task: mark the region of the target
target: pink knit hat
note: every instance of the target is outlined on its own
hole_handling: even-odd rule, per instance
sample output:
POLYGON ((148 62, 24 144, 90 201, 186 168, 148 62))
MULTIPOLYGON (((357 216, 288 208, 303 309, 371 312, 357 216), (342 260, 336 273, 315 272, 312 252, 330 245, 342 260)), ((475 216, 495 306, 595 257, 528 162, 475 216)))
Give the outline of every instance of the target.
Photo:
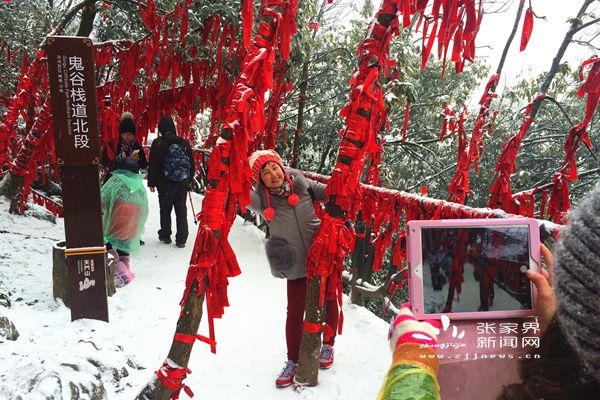
POLYGON ((284 172, 285 178, 289 184, 291 193, 287 198, 287 201, 290 206, 295 207, 299 202, 299 196, 294 191, 293 183, 289 176, 285 171, 283 167, 281 157, 273 150, 256 150, 249 158, 249 164, 251 168, 253 180, 265 188, 264 192, 266 197, 267 206, 263 213, 263 215, 267 221, 271 221, 275 215, 275 209, 271 206, 270 195, 270 191, 264 185, 260 179, 260 171, 265 164, 269 162, 274 162, 278 164, 284 172))
POLYGON ((273 162, 277 163, 281 168, 283 172, 284 169, 282 163, 281 157, 273 150, 257 150, 250 155, 249 159, 249 163, 252 173, 252 177, 254 182, 260 182, 260 172, 262 168, 265 164, 269 162, 273 162))

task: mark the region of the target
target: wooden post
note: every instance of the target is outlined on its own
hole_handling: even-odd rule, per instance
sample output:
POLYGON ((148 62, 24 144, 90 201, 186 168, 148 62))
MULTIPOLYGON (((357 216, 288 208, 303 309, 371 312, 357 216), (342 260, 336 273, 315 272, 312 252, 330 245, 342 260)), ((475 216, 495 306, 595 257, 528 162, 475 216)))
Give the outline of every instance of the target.
MULTIPOLYGON (((68 276, 67 259, 65 255, 66 243, 65 241, 61 241, 54 244, 53 249, 53 268, 52 272, 53 290, 53 296, 55 299, 60 298, 66 306, 70 308, 70 303, 68 287, 68 276)), ((107 294, 110 298, 116 291, 114 281, 114 258, 106 261, 106 280, 107 294)))
POLYGON ((66 247, 63 253, 67 256, 68 286, 72 320, 87 318, 103 320, 108 322, 108 312, 106 286, 106 265, 101 213, 100 188, 98 171, 99 157, 99 134, 97 112, 92 41, 88 38, 78 37, 48 36, 46 45, 56 157, 63 191, 63 195, 66 247))

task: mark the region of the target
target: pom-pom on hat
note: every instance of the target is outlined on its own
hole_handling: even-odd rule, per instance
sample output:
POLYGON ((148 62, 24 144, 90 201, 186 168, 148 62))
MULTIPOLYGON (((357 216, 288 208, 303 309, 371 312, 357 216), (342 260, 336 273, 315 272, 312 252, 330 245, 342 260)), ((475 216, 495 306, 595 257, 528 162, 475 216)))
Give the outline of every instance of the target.
POLYGON ((134 121, 133 115, 129 112, 125 112, 121 115, 120 119, 119 130, 119 134, 126 133, 130 133, 134 135, 135 135, 136 131, 136 127, 134 121))
POLYGON ((176 129, 175 124, 171 116, 163 116, 159 121, 158 126, 158 130, 161 135, 164 135, 168 133, 172 133, 176 134, 176 129))
POLYGON ((251 154, 248 161, 252 172, 252 178, 254 182, 260 182, 260 172, 263 166, 268 162, 276 162, 284 171, 281 158, 274 150, 257 150, 251 154))

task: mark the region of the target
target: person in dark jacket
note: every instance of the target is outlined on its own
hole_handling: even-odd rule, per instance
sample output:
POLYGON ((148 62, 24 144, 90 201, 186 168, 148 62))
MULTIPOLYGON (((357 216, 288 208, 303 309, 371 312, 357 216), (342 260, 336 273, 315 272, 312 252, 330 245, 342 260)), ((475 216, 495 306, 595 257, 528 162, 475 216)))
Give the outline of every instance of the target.
POLYGON ((158 232, 159 240, 166 244, 171 244, 171 210, 175 209, 177 232, 175 236, 176 245, 181 248, 185 247, 188 234, 186 199, 187 191, 193 179, 195 170, 193 154, 190 144, 184 139, 177 136, 175 124, 171 117, 167 116, 160 119, 158 126, 160 136, 152 142, 149 155, 148 186, 152 193, 158 188, 161 227, 158 232))
MULTIPOLYGON (((307 255, 320 224, 320 219, 316 216, 312 199, 325 200, 325 185, 308 179, 295 169, 283 167, 280 156, 274 150, 260 150, 253 153, 249 159, 255 184, 251 199, 251 208, 262 215, 267 221, 271 235, 266 243, 266 251, 272 275, 278 278, 287 279, 287 300, 286 339, 288 360, 276 381, 277 387, 285 387, 292 384, 299 358, 300 344, 302 335, 306 294, 307 255)), ((321 368, 330 368, 333 363, 333 348, 338 322, 338 306, 335 298, 326 299, 326 322, 329 328, 321 350, 320 363, 321 368)))
POLYGON ((135 139, 136 128, 132 114, 128 112, 124 112, 121 116, 119 127, 119 141, 116 149, 110 149, 106 146, 103 150, 101 164, 109 170, 103 182, 107 182, 111 175, 112 171, 118 168, 117 162, 121 168, 126 165, 126 169, 138 174, 140 169, 144 169, 148 167, 148 163, 142 146, 135 139))

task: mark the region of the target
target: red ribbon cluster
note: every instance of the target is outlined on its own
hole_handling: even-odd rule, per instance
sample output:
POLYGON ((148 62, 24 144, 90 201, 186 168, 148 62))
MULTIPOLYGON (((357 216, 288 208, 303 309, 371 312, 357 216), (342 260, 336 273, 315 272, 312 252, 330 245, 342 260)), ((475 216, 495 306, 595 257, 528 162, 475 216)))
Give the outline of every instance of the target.
POLYGON ((582 142, 588 148, 592 147, 587 129, 592 118, 597 108, 600 97, 600 59, 595 56, 583 62, 579 70, 579 74, 580 80, 584 80, 583 72, 584 68, 591 65, 587 78, 576 94, 581 97, 587 94, 585 115, 583 121, 569 130, 564 146, 565 158, 561 168, 556 173, 553 180, 553 187, 547 211, 548 216, 553 218, 555 222, 562 223, 566 223, 566 212, 570 209, 569 189, 568 182, 573 181, 578 179, 576 159, 576 153, 582 142))
MULTIPOLYGON (((592 146, 587 129, 600 99, 600 58, 594 57, 583 62, 580 68, 580 79, 584 80, 583 70, 586 66, 591 66, 590 72, 577 93, 581 96, 587 94, 586 105, 586 112, 582 122, 572 127, 567 134, 564 146, 565 158, 563 164, 556 173, 551 184, 518 193, 513 195, 510 186, 510 175, 516 170, 515 161, 520 144, 529 126, 533 122, 529 115, 533 102, 528 106, 525 119, 518 133, 514 134, 504 146, 496 170, 500 174, 491 189, 492 193, 489 204, 490 207, 498 207, 515 214, 534 216, 535 195, 541 193, 541 201, 539 210, 540 218, 544 216, 546 204, 548 217, 558 223, 566 223, 566 213, 570 208, 569 189, 568 182, 578 179, 576 160, 576 153, 582 142, 589 148, 592 146), (548 195, 547 189, 552 188, 550 200, 547 199, 548 195)), ((545 95, 540 95, 535 102, 545 95)))
POLYGON ((186 1, 182 6, 177 5, 174 11, 159 18, 154 2, 149 2, 146 10, 142 12, 142 19, 151 33, 136 42, 126 41, 101 43, 94 46, 96 66, 106 66, 114 59, 118 60, 120 79, 107 82, 97 88, 101 134, 104 144, 114 151, 119 135, 114 131, 115 116, 126 110, 134 113, 139 142, 145 142, 147 132, 155 130, 157 122, 163 114, 175 114, 179 135, 189 139, 191 135, 190 128, 194 121, 197 110, 212 109, 211 131, 213 142, 217 131, 218 121, 223 119, 223 106, 232 86, 229 80, 229 66, 234 64, 243 50, 236 38, 236 28, 222 23, 220 15, 214 15, 205 20, 200 34, 202 46, 207 46, 210 57, 199 59, 197 45, 187 45, 186 40, 188 29, 188 14, 187 7, 190 2, 186 1), (153 76, 157 78, 149 81, 146 87, 138 88, 134 82, 140 78, 153 76), (171 81, 170 89, 161 89, 161 83, 171 81), (182 80, 184 85, 176 86, 177 80, 182 80), (224 59, 228 59, 230 63, 224 63, 224 59), (214 53, 214 63, 211 61, 214 53))
MULTIPOLYGON (((367 185, 361 185, 361 196, 359 200, 359 207, 363 219, 372 232, 368 243, 375 248, 375 256, 372 269, 380 268, 387 251, 393 244, 392 257, 392 263, 401 269, 402 261, 406 261, 406 231, 400 231, 401 223, 412 220, 429 219, 493 218, 504 217, 508 216, 505 212, 486 208, 479 209, 466 206, 461 204, 429 198, 405 192, 367 185)), ((338 220, 334 225, 337 232, 330 240, 323 234, 319 239, 320 243, 314 242, 311 252, 318 246, 323 254, 313 254, 314 262, 318 264, 318 272, 313 276, 335 276, 334 272, 341 274, 341 267, 337 267, 328 275, 325 270, 327 261, 331 264, 341 259, 341 252, 337 256, 334 252, 335 240, 340 241, 338 233, 343 224, 338 220)), ((304 175, 311 179, 327 184, 332 178, 304 171, 304 175)), ((455 275, 453 282, 459 289, 461 282, 460 275, 455 275)), ((342 238, 345 247, 351 245, 351 240, 342 238)), ((335 291, 328 287, 329 294, 335 291)), ((329 218, 327 223, 336 219, 329 218)))
POLYGON ((335 335, 333 328, 329 325, 325 323, 321 324, 321 325, 307 321, 305 320, 303 324, 303 331, 310 333, 318 333, 323 332, 324 338, 324 342, 328 342, 331 337, 335 335))
POLYGON ((442 126, 439 137, 439 140, 443 140, 449 130, 453 135, 456 130, 456 121, 455 112, 449 104, 445 104, 444 109, 442 113, 442 126))
POLYGON ((47 97, 39 114, 33 123, 29 132, 19 143, 19 149, 10 166, 12 173, 23 176, 23 183, 20 207, 20 213, 24 210, 25 201, 30 192, 30 187, 32 182, 38 179, 38 171, 42 170, 42 180, 46 180, 44 165, 48 163, 54 167, 52 170, 55 177, 58 177, 58 171, 56 163, 51 163, 46 160, 55 160, 54 149, 54 142, 51 136, 44 133, 52 129, 52 125, 49 100, 47 97))
POLYGON ((479 102, 480 108, 477 118, 475 122, 469 146, 469 159, 474 165, 475 172, 479 172, 478 161, 483 151, 483 134, 490 131, 491 124, 492 126, 497 112, 492 115, 492 119, 486 129, 486 123, 489 116, 491 103, 493 99, 497 97, 495 91, 501 75, 498 72, 490 77, 487 83, 483 94, 479 102))
MULTIPOLYGON (((289 57, 291 38, 297 31, 296 21, 296 14, 298 6, 298 0, 291 0, 287 3, 282 0, 273 0, 266 2, 263 0, 261 6, 261 14, 274 16, 279 19, 277 22, 278 27, 277 32, 277 38, 279 42, 279 50, 283 59, 287 60, 289 57), (276 12, 274 7, 281 7, 284 11, 280 14, 276 12)), ((247 47, 250 43, 253 21, 253 0, 242 0, 242 19, 244 47, 247 47)))
MULTIPOLYGON (((2 53, 6 50, 6 64, 4 65, 9 65, 14 64, 17 60, 17 58, 19 53, 19 49, 20 48, 16 47, 13 49, 10 48, 8 44, 5 40, 3 40, 1 45, 0 46, 0 57, 2 57, 2 53)), ((23 65, 27 64, 27 54, 23 54, 24 60, 23 65)))
MULTIPOLYGON (((194 122, 197 106, 202 110, 212 108, 211 132, 218 134, 219 121, 223 119, 225 104, 232 87, 229 70, 244 53, 240 43, 236 38, 236 27, 221 23, 221 16, 215 15, 204 21, 201 33, 203 46, 208 46, 211 57, 199 59, 197 46, 185 43, 188 29, 187 8, 189 1, 175 7, 174 11, 161 17, 156 14, 156 5, 150 0, 145 10, 141 9, 143 21, 151 33, 137 41, 123 40, 94 44, 95 67, 105 67, 116 59, 119 69, 118 79, 109 80, 97 88, 97 99, 101 141, 112 158, 117 147, 119 115, 124 111, 131 111, 135 117, 138 141, 144 144, 148 130, 155 130, 158 119, 164 114, 175 114, 180 136, 190 138, 190 125, 194 122), (148 85, 135 86, 138 79, 149 79, 148 85), (161 83, 170 80, 171 89, 161 89, 161 83), (176 86, 177 80, 182 80, 184 85, 176 86)), ((52 136, 45 134, 52 129, 48 111, 44 106, 49 91, 44 51, 40 51, 31 63, 24 62, 15 97, 10 101, 7 112, 0 126, 0 166, 12 161, 11 172, 26 176, 22 191, 26 196, 29 192, 29 184, 37 178, 38 163, 52 165, 52 171, 57 172, 52 136), (17 130, 19 116, 25 120, 27 126, 23 132, 17 130), (34 110, 33 115, 27 110, 34 110)))
MULTIPOLYGON (((215 344, 213 319, 222 317, 225 307, 229 305, 227 295, 228 278, 238 275, 240 271, 235 255, 228 241, 228 235, 236 215, 238 205, 243 211, 250 201, 251 173, 247 158, 247 153, 257 133, 262 132, 265 128, 264 101, 265 92, 274 88, 273 69, 277 47, 283 59, 289 55, 290 36, 295 32, 295 16, 297 8, 297 1, 293 0, 288 3, 281 0, 264 1, 260 10, 261 16, 272 19, 272 25, 264 21, 259 25, 256 36, 248 47, 241 65, 241 70, 223 109, 223 132, 216 142, 208 163, 208 178, 209 183, 199 218, 200 224, 193 251, 186 281, 186 288, 180 304, 184 304, 191 291, 192 285, 197 281, 199 294, 205 292, 207 304, 211 347, 215 344)), ((276 84, 282 84, 281 78, 276 84)))
POLYGON ((193 397, 194 395, 193 391, 186 385, 182 382, 191 371, 187 368, 172 365, 167 359, 156 373, 157 378, 169 389, 173 392, 171 399, 175 400, 179 399, 180 392, 182 388, 189 397, 193 397))
POLYGON ((288 94, 292 92, 292 82, 286 79, 286 74, 289 66, 284 62, 278 62, 274 70, 274 85, 266 105, 266 119, 264 131, 258 133, 249 149, 249 153, 259 149, 261 147, 268 149, 274 149, 276 137, 282 137, 282 146, 285 147, 286 133, 286 123, 281 130, 278 120, 280 108, 287 98, 288 94))
MULTIPOLYGON (((449 187, 449 200, 457 203, 464 204, 467 195, 472 192, 469 187, 469 176, 470 166, 473 162, 475 171, 478 172, 478 160, 483 151, 483 133, 489 131, 497 112, 493 114, 491 122, 485 127, 489 113, 491 102, 496 96, 494 92, 499 79, 499 74, 495 74, 490 77, 483 94, 479 102, 480 108, 473 130, 468 148, 466 146, 466 135, 464 132, 464 123, 466 119, 466 110, 463 110, 458 119, 459 134, 458 153, 458 168, 453 178, 449 187)), ((442 140, 446 129, 446 124, 449 119, 450 132, 454 133, 456 126, 454 112, 446 104, 444 112, 444 118, 440 140, 442 140)))
MULTIPOLYGON (((354 220, 359 207, 362 194, 360 181, 367 153, 371 154, 371 167, 368 172, 369 180, 378 184, 378 165, 381 154, 381 145, 376 139, 382 126, 387 120, 387 113, 384 106, 382 90, 378 82, 379 73, 389 70, 389 45, 392 37, 399 33, 399 24, 397 16, 397 0, 385 0, 369 27, 369 36, 358 46, 359 65, 350 81, 351 90, 350 101, 339 114, 345 118, 346 128, 339 131, 343 136, 337 161, 334 171, 326 189, 327 200, 336 204, 344 215, 343 219, 327 214, 323 215, 321 226, 315 237, 307 258, 307 279, 319 277, 321 281, 319 303, 323 307, 325 297, 337 297, 338 303, 342 305, 342 272, 344 268, 344 260, 354 248, 355 240, 354 229, 343 220, 354 220), (392 18, 387 26, 378 21, 392 18)), ((340 313, 340 333, 342 328, 343 314, 340 313)), ((391 240, 382 237, 382 242, 391 240)))
POLYGON ((469 180, 468 178, 471 161, 470 153, 467 147, 467 138, 464 126, 467 116, 467 109, 464 107, 458 118, 457 124, 458 126, 458 144, 457 153, 458 167, 457 172, 454 176, 448 188, 450 194, 448 200, 454 202, 463 204, 467 195, 473 192, 469 189, 469 180))
POLYGON ((422 68, 425 68, 434 44, 434 40, 437 38, 437 48, 438 58, 442 59, 444 64, 443 76, 451 39, 453 43, 451 53, 451 61, 455 63, 456 73, 462 72, 466 60, 473 62, 475 55, 475 40, 481 22, 483 1, 480 0, 478 8, 475 0, 433 0, 430 15, 426 15, 425 10, 430 0, 404 0, 399 2, 399 7, 403 15, 403 25, 406 29, 410 24, 410 16, 418 12, 421 15, 417 24, 417 31, 423 22, 422 51, 422 68))
POLYGON ((495 169, 499 174, 495 182, 490 189, 491 195, 488 206, 492 208, 500 208, 510 213, 522 215, 529 209, 526 204, 520 203, 514 198, 511 188, 511 176, 516 170, 516 159, 521 143, 533 121, 530 115, 534 103, 543 99, 546 94, 540 94, 527 106, 525 116, 518 132, 514 133, 506 143, 504 143, 501 154, 495 169))
MULTIPOLYGON (((46 55, 44 51, 40 49, 35 58, 30 64, 24 62, 19 78, 15 95, 8 104, 7 111, 2 120, 2 124, 0 124, 0 165, 4 165, 16 157, 19 149, 23 148, 23 140, 18 129, 18 121, 19 117, 24 119, 26 126, 26 130, 28 133, 36 121, 36 115, 32 114, 27 110, 39 110, 45 102, 45 98, 49 90, 46 70, 47 70, 45 59, 46 55)), ((25 166, 20 172, 27 170, 27 166, 30 162, 24 162, 25 166)))

